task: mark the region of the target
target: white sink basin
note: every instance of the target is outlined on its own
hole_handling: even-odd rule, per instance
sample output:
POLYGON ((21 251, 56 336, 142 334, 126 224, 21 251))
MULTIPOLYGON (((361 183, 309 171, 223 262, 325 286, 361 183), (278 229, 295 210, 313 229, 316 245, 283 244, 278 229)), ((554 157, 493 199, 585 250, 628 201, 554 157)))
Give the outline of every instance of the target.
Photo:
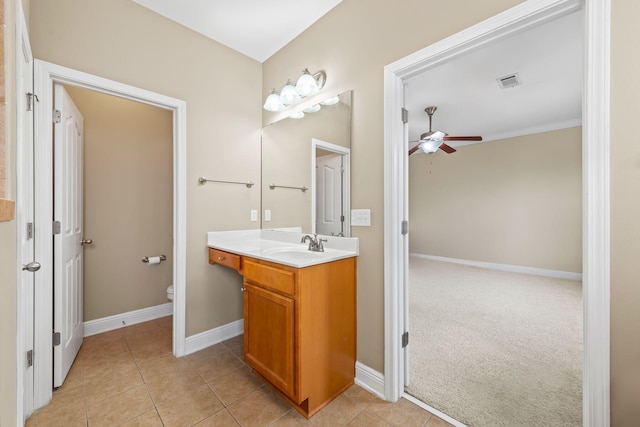
POLYGON ((329 258, 329 254, 325 252, 318 252, 310 251, 306 248, 288 247, 282 248, 275 248, 271 249, 263 250, 263 254, 271 256, 275 258, 285 258, 293 260, 316 260, 325 258, 329 258))

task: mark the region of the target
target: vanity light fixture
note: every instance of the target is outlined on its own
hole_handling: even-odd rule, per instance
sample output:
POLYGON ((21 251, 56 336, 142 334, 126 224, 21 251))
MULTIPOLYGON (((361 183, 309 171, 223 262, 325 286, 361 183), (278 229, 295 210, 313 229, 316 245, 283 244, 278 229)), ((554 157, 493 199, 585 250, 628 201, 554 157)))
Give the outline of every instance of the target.
POLYGON ((321 108, 320 104, 315 104, 308 107, 303 110, 306 113, 314 113, 320 110, 321 108))
POLYGON ((304 97, 313 96, 320 92, 324 86, 326 81, 326 72, 320 71, 312 74, 305 68, 300 76, 297 80, 295 85, 288 79, 286 84, 278 94, 274 88, 271 94, 267 98, 263 106, 265 110, 269 111, 278 112, 282 111, 288 106, 298 104, 304 97))
POLYGON ((320 102, 323 105, 328 105, 326 106, 337 104, 339 101, 339 96, 335 96, 333 97, 332 97, 320 102))
POLYGON ((305 115, 304 112, 300 111, 298 112, 296 112, 290 115, 289 118, 296 119, 304 118, 305 115))

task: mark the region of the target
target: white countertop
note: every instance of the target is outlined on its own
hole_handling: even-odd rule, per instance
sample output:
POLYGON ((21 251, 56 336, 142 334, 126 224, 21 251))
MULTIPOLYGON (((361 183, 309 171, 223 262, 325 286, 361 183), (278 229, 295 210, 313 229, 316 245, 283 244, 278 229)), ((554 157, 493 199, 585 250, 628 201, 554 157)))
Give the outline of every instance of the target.
POLYGON ((308 244, 300 243, 305 234, 294 228, 297 231, 265 230, 260 229, 213 232, 207 232, 207 246, 216 249, 299 268, 320 264, 346 258, 357 256, 359 252, 358 239, 341 237, 318 235, 318 238, 327 239, 323 242, 324 252, 318 252, 308 251, 308 244))

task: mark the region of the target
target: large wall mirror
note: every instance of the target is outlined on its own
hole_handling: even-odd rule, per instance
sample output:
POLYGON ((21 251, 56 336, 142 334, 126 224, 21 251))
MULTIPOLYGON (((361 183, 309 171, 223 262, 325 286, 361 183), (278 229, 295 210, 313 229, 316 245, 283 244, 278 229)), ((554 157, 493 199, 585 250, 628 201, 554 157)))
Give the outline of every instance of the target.
POLYGON ((302 232, 349 237, 351 233, 350 226, 350 162, 351 128, 351 91, 347 91, 318 104, 320 110, 305 113, 303 118, 285 118, 262 128, 262 228, 271 229, 275 228, 302 227, 302 232))

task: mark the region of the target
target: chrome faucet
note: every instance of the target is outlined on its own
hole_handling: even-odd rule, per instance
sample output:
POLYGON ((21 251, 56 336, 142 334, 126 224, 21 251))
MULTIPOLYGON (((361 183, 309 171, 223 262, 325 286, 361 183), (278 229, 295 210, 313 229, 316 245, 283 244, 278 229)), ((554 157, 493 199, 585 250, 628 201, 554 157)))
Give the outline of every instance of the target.
POLYGON ((306 235, 301 239, 301 243, 305 243, 308 239, 309 243, 308 250, 311 251, 320 252, 324 252, 323 242, 327 242, 327 239, 318 239, 317 234, 314 234, 313 237, 310 235, 306 235))

